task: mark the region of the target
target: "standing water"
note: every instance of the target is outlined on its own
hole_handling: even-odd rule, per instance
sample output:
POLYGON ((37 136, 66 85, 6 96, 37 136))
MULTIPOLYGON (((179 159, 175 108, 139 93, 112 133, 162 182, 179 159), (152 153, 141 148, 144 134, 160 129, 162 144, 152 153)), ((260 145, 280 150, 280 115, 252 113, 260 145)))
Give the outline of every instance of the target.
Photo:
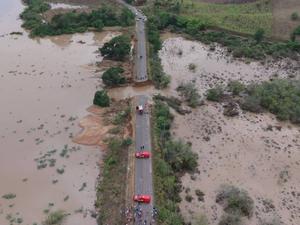
MULTIPOLYGON (((72 142, 72 137, 80 131, 78 124, 80 118, 86 115, 86 108, 91 105, 97 82, 95 75, 96 51, 101 44, 115 35, 108 32, 79 34, 81 35, 67 35, 42 39, 30 39, 27 32, 22 29, 19 15, 24 7, 20 0, 0 0, 0 102, 1 106, 0 119, 0 225, 9 224, 18 218, 25 224, 41 223, 49 213, 59 210, 64 210, 68 215, 64 224, 81 225, 91 225, 96 224, 96 220, 89 213, 94 209, 96 179, 99 173, 98 163, 101 158, 101 153, 97 147, 80 146, 72 142), (9 35, 15 31, 23 32, 23 35, 9 35)), ((103 60, 97 57, 97 61, 103 60)))

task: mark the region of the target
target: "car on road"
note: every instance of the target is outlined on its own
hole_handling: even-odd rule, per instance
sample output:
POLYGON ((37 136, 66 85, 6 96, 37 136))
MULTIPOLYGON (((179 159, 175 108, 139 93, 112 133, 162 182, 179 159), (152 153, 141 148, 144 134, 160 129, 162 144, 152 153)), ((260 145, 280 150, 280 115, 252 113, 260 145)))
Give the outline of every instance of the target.
POLYGON ((150 152, 146 151, 141 151, 143 152, 136 152, 135 155, 136 158, 150 158, 150 154, 151 156, 150 152))
POLYGON ((134 195, 133 199, 135 202, 146 203, 150 203, 151 200, 151 196, 147 195, 134 195))

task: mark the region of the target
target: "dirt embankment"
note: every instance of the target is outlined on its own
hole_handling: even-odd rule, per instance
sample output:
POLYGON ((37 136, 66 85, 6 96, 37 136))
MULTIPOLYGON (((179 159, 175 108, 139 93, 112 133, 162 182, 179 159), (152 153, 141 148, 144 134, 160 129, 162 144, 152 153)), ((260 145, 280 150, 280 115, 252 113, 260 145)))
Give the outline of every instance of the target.
POLYGON ((272 1, 273 7, 273 24, 272 26, 273 36, 278 38, 287 40, 290 39, 290 36, 293 31, 296 27, 300 25, 300 19, 293 21, 291 18, 292 13, 296 12, 300 15, 300 1, 298 0, 274 0, 272 1))

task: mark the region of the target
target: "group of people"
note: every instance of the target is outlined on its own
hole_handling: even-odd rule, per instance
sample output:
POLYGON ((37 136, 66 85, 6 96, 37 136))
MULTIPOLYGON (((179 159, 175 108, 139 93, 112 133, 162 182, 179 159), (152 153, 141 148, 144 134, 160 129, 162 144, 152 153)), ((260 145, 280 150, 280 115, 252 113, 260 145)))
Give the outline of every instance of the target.
POLYGON ((152 218, 150 222, 148 222, 145 218, 143 221, 143 212, 140 203, 139 203, 134 207, 126 207, 125 212, 126 221, 126 225, 129 225, 133 223, 131 222, 135 222, 138 221, 138 224, 141 225, 154 225, 155 221, 156 218, 158 214, 158 211, 154 206, 151 213, 152 218))

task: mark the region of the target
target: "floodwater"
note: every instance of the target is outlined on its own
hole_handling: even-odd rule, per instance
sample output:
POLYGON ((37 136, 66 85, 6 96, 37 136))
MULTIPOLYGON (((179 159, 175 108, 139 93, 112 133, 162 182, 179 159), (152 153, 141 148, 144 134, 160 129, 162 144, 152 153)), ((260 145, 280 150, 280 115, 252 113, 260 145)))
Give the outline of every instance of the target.
MULTIPOLYGON (((191 113, 183 116, 175 114, 173 130, 174 136, 192 143, 192 148, 198 155, 199 173, 191 175, 187 174, 181 179, 185 189, 181 194, 183 200, 180 204, 181 211, 186 221, 195 224, 200 215, 204 215, 209 219, 209 224, 214 225, 218 223, 223 213, 222 207, 215 202, 217 192, 222 184, 230 184, 246 190, 253 199, 255 204, 253 217, 249 220, 245 218, 244 225, 253 225, 269 223, 274 219, 285 225, 300 225, 300 178, 299 174, 300 164, 300 128, 287 122, 279 122, 274 115, 268 113, 260 114, 254 114, 247 112, 240 112, 239 116, 232 118, 224 117, 222 104, 218 103, 206 102, 203 106, 193 109, 191 113), (199 201, 195 193, 197 189, 205 192, 204 201, 199 201), (187 193, 193 197, 191 203, 185 200, 187 193)), ((176 95, 175 89, 181 82, 194 80, 197 88, 202 95, 210 88, 218 84, 226 85, 229 80, 239 80, 244 83, 259 82, 277 77, 283 78, 288 77, 300 78, 299 62, 289 61, 268 62, 264 65, 256 62, 247 63, 242 61, 235 60, 225 55, 225 51, 218 46, 215 51, 210 51, 209 47, 198 42, 187 40, 181 37, 165 34, 165 40, 160 55, 164 71, 172 76, 169 92, 176 95), (196 68, 193 72, 189 69, 190 62, 194 64, 196 68)))
POLYGON ((0 225, 10 224, 8 219, 21 218, 24 224, 40 223, 46 218, 48 210, 50 212, 61 209, 69 213, 64 224, 71 225, 96 225, 96 220, 90 216, 94 208, 96 179, 99 173, 98 163, 101 159, 101 153, 99 147, 85 146, 79 145, 72 142, 72 137, 82 130, 78 125, 80 119, 87 114, 86 110, 92 103, 93 96, 99 83, 96 65, 96 61, 102 60, 96 52, 98 48, 116 34, 111 32, 93 33, 70 35, 40 39, 30 39, 27 32, 21 28, 21 21, 17 18, 23 7, 20 0, 1 0, 0 5, 0 86, 0 156, 0 225), (12 193, 17 196, 12 199, 6 199, 1 196, 12 193), (24 35, 8 35, 14 31, 21 31, 24 35))

